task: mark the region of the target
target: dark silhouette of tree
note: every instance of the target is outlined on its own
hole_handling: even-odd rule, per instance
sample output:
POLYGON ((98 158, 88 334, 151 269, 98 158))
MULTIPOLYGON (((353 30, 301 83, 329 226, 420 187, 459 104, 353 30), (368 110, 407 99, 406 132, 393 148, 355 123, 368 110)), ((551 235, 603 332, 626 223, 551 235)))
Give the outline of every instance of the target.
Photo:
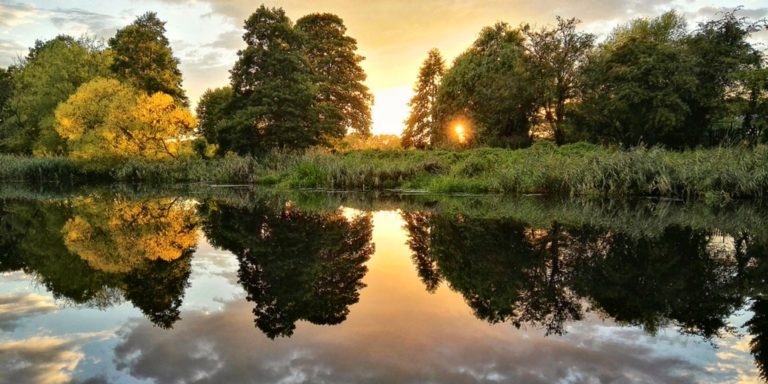
POLYGON ((428 56, 421 66, 414 89, 414 95, 409 102, 410 114, 405 122, 406 126, 402 134, 401 144, 405 148, 412 147, 423 149, 431 145, 439 131, 439 121, 435 107, 441 81, 446 71, 445 63, 438 49, 433 49, 428 52, 428 56))
POLYGON ((109 45, 114 57, 111 69, 121 80, 129 82, 133 86, 150 94, 161 92, 168 94, 178 101, 188 103, 182 85, 182 74, 178 67, 180 61, 175 58, 165 33, 165 22, 161 21, 154 12, 147 12, 139 17, 131 24, 117 31, 116 35, 109 39, 109 45))
POLYGON ((128 273, 123 279, 125 299, 130 301, 156 326, 167 329, 172 327, 180 318, 180 308, 183 303, 184 294, 189 284, 189 279, 191 272, 191 251, 187 251, 185 255, 171 262, 159 259, 147 262, 146 266, 128 273))
POLYGON ((764 380, 768 380, 768 300, 762 297, 754 299, 750 309, 753 313, 753 317, 745 324, 752 338, 750 342, 750 352, 753 355, 761 376, 764 380))
POLYGON ((303 212, 288 205, 276 208, 263 201, 248 208, 239 208, 223 205, 208 205, 201 208, 205 219, 203 229, 213 245, 230 251, 237 255, 240 265, 238 274, 240 282, 246 291, 248 300, 254 302, 255 325, 270 338, 292 335, 298 320, 306 320, 316 324, 339 324, 347 318, 350 306, 358 301, 360 289, 364 287, 361 281, 367 270, 364 264, 369 258, 373 250, 371 239, 372 227, 370 214, 364 214, 348 220, 340 211, 328 213, 303 212))
POLYGON ((591 34, 577 31, 576 26, 581 22, 575 18, 565 19, 557 16, 557 27, 533 30, 526 26, 524 32, 527 38, 526 45, 534 74, 535 82, 539 88, 539 106, 543 111, 544 119, 549 126, 558 145, 564 144, 566 139, 564 123, 567 103, 578 100, 580 96, 581 67, 586 63, 588 54, 594 46, 595 36, 591 34))

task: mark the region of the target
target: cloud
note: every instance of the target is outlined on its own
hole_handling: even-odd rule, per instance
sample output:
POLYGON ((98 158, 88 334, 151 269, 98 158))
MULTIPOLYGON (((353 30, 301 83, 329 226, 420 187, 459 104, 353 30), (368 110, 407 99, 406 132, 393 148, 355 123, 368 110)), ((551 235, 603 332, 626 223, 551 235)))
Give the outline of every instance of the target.
POLYGON ((3 373, 2 382, 19 384, 28 383, 41 383, 52 384, 69 382, 72 374, 80 361, 85 357, 74 341, 56 337, 36 337, 24 340, 0 342, 0 369, 3 373))
POLYGON ((30 22, 38 14, 34 7, 28 5, 4 1, 0 1, 0 26, 14 26, 30 22))
POLYGON ((49 11, 51 24, 59 28, 76 31, 81 34, 91 34, 102 37, 112 36, 119 27, 120 21, 116 18, 109 15, 97 13, 75 8, 68 9, 58 8, 49 11))
POLYGON ((11 331, 16 328, 21 320, 31 317, 49 313, 56 311, 57 307, 50 296, 45 296, 32 293, 20 293, 16 294, 0 294, 0 330, 5 331, 11 331))

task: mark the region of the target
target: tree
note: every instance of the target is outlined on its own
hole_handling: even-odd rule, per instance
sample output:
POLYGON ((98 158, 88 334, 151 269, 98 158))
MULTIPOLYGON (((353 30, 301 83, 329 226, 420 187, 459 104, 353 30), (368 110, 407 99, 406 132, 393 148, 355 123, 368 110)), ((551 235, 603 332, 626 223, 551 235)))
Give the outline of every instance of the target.
POLYGON ((294 29, 290 20, 282 9, 276 8, 270 9, 262 5, 246 20, 244 37, 247 47, 237 53, 239 58, 231 72, 231 83, 234 93, 233 107, 235 112, 222 126, 219 132, 226 137, 231 146, 221 146, 223 150, 230 150, 242 154, 257 154, 270 148, 304 148, 324 142, 324 133, 318 123, 315 101, 317 89, 313 84, 309 65, 301 51, 303 42, 300 34, 294 29))
POLYGON ((341 18, 333 14, 324 13, 322 14, 311 14, 298 19, 294 28, 303 35, 302 51, 308 62, 312 75, 313 81, 317 87, 316 102, 320 113, 318 124, 323 125, 323 134, 335 138, 343 137, 350 128, 360 134, 366 135, 370 133, 371 121, 371 107, 373 97, 365 83, 366 75, 360 64, 365 59, 357 53, 357 41, 346 34, 346 27, 341 18))
POLYGON ((63 102, 81 85, 99 76, 105 76, 109 74, 110 53, 103 50, 97 42, 86 39, 77 40, 71 37, 62 35, 48 41, 38 41, 25 58, 11 72, 12 89, 5 91, 11 93, 5 104, 5 112, 0 127, 0 147, 3 151, 28 154, 34 153, 61 154, 66 150, 64 144, 54 129, 54 111, 59 103, 63 102))
POLYGON ((131 24, 117 31, 116 35, 109 39, 109 45, 114 55, 114 60, 110 68, 121 80, 126 81, 136 88, 151 94, 158 92, 162 92, 172 96, 175 100, 187 104, 185 93, 181 86, 182 82, 182 74, 178 67, 180 61, 174 57, 168 40, 165 36, 165 22, 161 21, 154 12, 147 12, 139 17, 131 24))
POLYGON ((435 106, 441 81, 446 72, 444 60, 438 49, 432 49, 420 68, 418 78, 414 90, 414 95, 409 102, 411 110, 402 135, 402 146, 406 148, 411 147, 423 149, 431 144, 435 135, 439 132, 438 120, 435 106))
POLYGON ((169 95, 158 93, 148 95, 116 80, 99 78, 83 85, 68 99, 56 109, 56 131, 65 139, 73 157, 88 159, 124 158, 139 157, 149 159, 175 158, 185 153, 184 139, 192 134, 197 124, 196 120, 188 110, 179 104, 169 95))
POLYGON ((206 90, 201 97, 196 108, 196 113, 198 120, 198 133, 210 143, 219 143, 228 148, 232 146, 232 143, 224 142, 227 138, 219 134, 219 129, 222 122, 226 119, 229 114, 234 95, 232 88, 228 86, 219 88, 206 90))
POLYGON ((696 60, 686 45, 687 31, 684 19, 673 10, 653 19, 637 19, 624 26, 618 27, 590 58, 585 68, 585 85, 583 101, 579 108, 575 125, 584 128, 592 140, 609 143, 618 143, 627 146, 643 143, 650 145, 662 144, 674 148, 681 148, 695 145, 702 136, 705 127, 688 124, 692 114, 691 101, 699 90, 699 82, 695 75, 696 60))
POLYGON ((468 132, 478 144, 506 147, 517 147, 529 145, 531 141, 530 134, 531 120, 536 111, 536 96, 525 51, 523 33, 505 23, 498 23, 492 27, 487 27, 482 30, 479 37, 468 50, 459 56, 443 78, 438 92, 437 105, 440 127, 436 140, 441 144, 448 144, 452 135, 464 140, 467 132, 455 132, 451 123, 458 118, 466 118, 473 128, 474 132, 468 132))
MULTIPOLYGON (((736 16, 740 8, 723 13, 722 18, 700 23, 694 34, 688 39, 687 44, 696 59, 694 72, 700 84, 692 102, 689 125, 704 127, 710 130, 716 130, 730 124, 729 120, 735 116, 741 120, 738 124, 747 136, 754 140, 759 134, 761 94, 765 91, 766 75, 764 71, 762 54, 749 43, 748 39, 752 34, 765 28, 767 24, 766 20, 752 21, 736 16)), ((713 132, 714 139, 726 140, 731 139, 713 132)))
POLYGON ((556 143, 561 146, 565 141, 565 134, 563 125, 566 115, 566 105, 570 102, 578 99, 580 87, 580 68, 586 62, 587 56, 593 47, 595 38, 593 34, 576 32, 576 26, 580 21, 574 18, 564 19, 557 16, 557 28, 545 28, 535 31, 527 27, 523 29, 527 39, 527 49, 531 62, 532 70, 535 74, 540 93, 538 103, 543 112, 544 117, 552 132, 556 143))

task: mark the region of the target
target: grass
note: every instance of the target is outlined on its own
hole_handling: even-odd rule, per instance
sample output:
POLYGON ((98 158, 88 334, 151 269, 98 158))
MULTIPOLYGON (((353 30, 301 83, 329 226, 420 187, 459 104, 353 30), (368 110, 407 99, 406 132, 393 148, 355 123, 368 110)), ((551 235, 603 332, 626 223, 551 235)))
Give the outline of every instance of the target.
POLYGON ((624 150, 607 148, 581 143, 557 147, 547 142, 540 142, 527 149, 515 150, 480 148, 462 151, 357 151, 341 154, 314 151, 303 154, 272 154, 260 159, 245 157, 229 157, 211 160, 191 159, 168 162, 158 162, 135 160, 107 165, 95 165, 64 158, 34 158, 0 155, 0 180, 69 183, 108 181, 139 183, 188 183, 269 185, 287 189, 299 188, 345 190, 418 190, 438 193, 579 195, 609 197, 648 196, 719 201, 737 198, 762 199, 768 190, 768 147, 699 149, 679 152, 657 148, 624 150))

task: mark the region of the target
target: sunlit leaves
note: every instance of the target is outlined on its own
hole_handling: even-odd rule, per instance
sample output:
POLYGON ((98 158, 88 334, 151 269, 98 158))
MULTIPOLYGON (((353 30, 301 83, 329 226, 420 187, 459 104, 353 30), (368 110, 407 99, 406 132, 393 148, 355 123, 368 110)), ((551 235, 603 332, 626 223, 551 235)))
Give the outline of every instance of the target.
POLYGON ((108 158, 130 158, 134 157, 152 159, 177 158, 181 153, 183 140, 193 134, 197 122, 190 112, 168 95, 161 93, 150 95, 138 91, 114 79, 97 79, 84 85, 56 110, 56 130, 66 141, 72 156, 85 159, 108 158))

